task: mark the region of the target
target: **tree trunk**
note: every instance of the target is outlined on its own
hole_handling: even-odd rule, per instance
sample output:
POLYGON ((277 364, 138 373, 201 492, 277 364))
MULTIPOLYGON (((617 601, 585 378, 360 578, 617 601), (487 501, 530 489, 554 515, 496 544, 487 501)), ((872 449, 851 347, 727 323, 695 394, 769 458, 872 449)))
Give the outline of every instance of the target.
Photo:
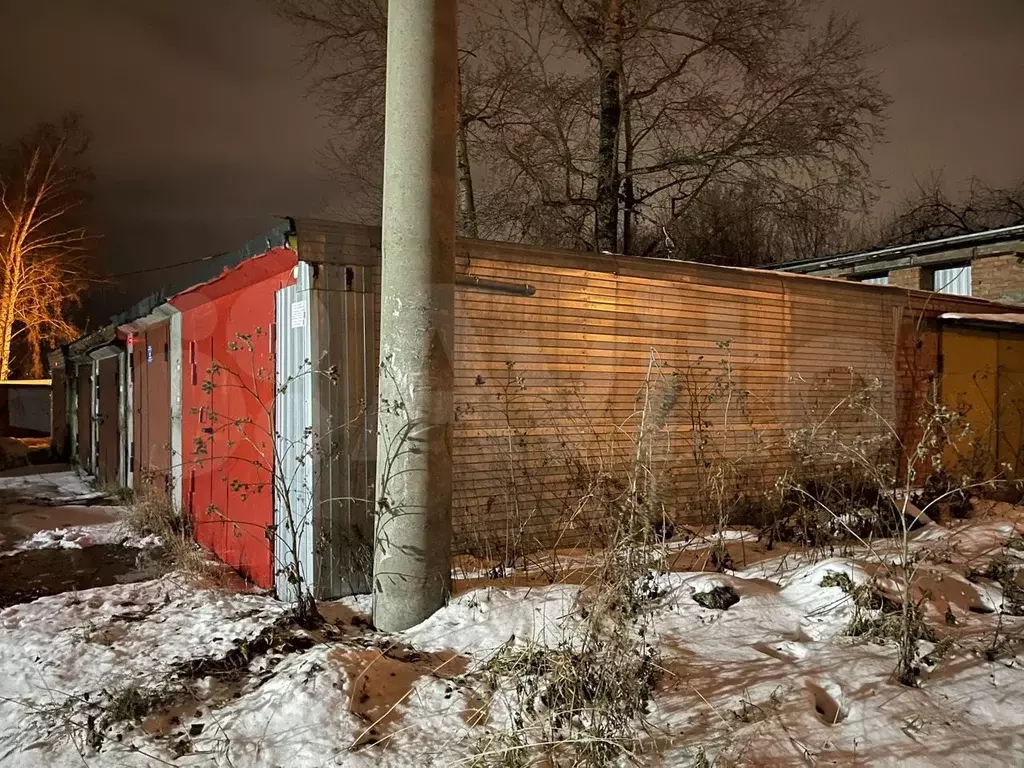
POLYGON ((479 238, 472 178, 466 135, 466 128, 464 122, 460 119, 458 129, 456 150, 457 170, 456 186, 457 208, 457 230, 460 237, 479 238))
POLYGON ((457 233, 461 236, 471 238, 478 238, 478 229, 471 169, 466 131, 467 126, 462 114, 462 87, 460 70, 458 85, 458 120, 456 142, 456 193, 457 215, 457 233))
POLYGON ((622 184, 623 188, 623 206, 622 253, 629 255, 633 252, 634 219, 636 202, 634 185, 632 176, 633 158, 633 147, 630 109, 628 103, 623 110, 623 135, 625 148, 623 160, 624 179, 622 184))
POLYGON ((0 304, 0 380, 9 380, 11 369, 11 353, 14 318, 14 311, 13 298, 6 292, 0 304))
POLYGON ((599 113, 597 159, 597 191, 595 223, 596 250, 614 252, 618 250, 618 199, 620 180, 618 170, 618 140, 620 127, 621 107, 622 41, 623 28, 622 0, 603 0, 603 29, 599 77, 599 113))
POLYGON ((20 268, 20 253, 15 252, 6 254, 5 259, 2 296, 0 294, 0 380, 8 380, 11 373, 11 354, 12 342, 16 317, 16 307, 21 286, 22 272, 20 268))
POLYGON ((44 378, 44 369, 42 351, 43 342, 38 332, 38 327, 29 327, 28 341, 30 352, 30 369, 28 373, 30 379, 40 379, 44 378))

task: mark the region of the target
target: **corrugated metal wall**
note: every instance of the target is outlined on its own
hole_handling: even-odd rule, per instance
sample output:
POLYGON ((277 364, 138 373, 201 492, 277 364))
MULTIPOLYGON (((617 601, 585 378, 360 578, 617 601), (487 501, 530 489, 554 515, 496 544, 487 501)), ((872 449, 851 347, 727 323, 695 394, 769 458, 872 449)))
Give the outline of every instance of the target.
POLYGON ((966 264, 948 268, 936 269, 933 274, 933 289, 940 293, 959 296, 972 296, 972 269, 970 264, 966 264))
POLYGON ((316 541, 324 543, 324 552, 317 560, 317 583, 324 595, 344 595, 368 591, 372 556, 376 439, 374 410, 377 398, 377 308, 379 293, 372 268, 355 263, 350 265, 318 264, 312 292, 313 349, 318 350, 319 373, 314 380, 315 425, 320 445, 317 486, 316 541))
MULTIPOLYGON (((715 467, 727 467, 729 482, 749 488, 770 483, 794 462, 785 435, 826 416, 839 399, 871 386, 879 413, 896 425, 913 425, 925 378, 910 356, 934 370, 938 354, 930 322, 918 322, 919 315, 994 306, 984 302, 784 274, 464 241, 459 244, 456 328, 455 529, 459 548, 496 553, 510 540, 520 549, 571 543, 601 534, 580 503, 581 493, 614 493, 635 457, 638 414, 644 411, 659 427, 647 461, 659 483, 649 490, 676 520, 691 520, 707 510, 702 493, 715 467), (467 274, 481 285, 466 286, 467 274)), ((289 501, 305 523, 312 508, 312 524, 298 531, 303 570, 320 597, 365 591, 369 578, 375 470, 380 276, 379 230, 339 225, 307 235, 299 226, 300 265, 297 286, 269 272, 258 290, 242 286, 245 269, 205 287, 218 296, 200 296, 205 320, 183 318, 183 421, 182 452, 213 429, 202 420, 205 411, 248 416, 247 406, 224 390, 210 396, 201 386, 204 373, 239 330, 266 324, 273 305, 277 336, 258 355, 275 351, 277 384, 289 383, 274 405, 279 468, 288 479, 289 501), (319 459, 301 466, 297 458, 312 451, 319 459)), ((259 497, 221 498, 247 458, 226 443, 211 441, 209 457, 186 472, 185 493, 193 513, 218 509, 219 534, 206 544, 258 581, 292 560, 279 498, 265 522, 252 516, 259 497), (276 543, 270 554, 263 527, 273 522, 276 543), (245 550, 227 536, 245 528, 245 550)), ((170 345, 167 322, 147 328, 135 349, 135 465, 156 470, 170 466, 170 345)), ((79 379, 81 451, 88 448, 91 369, 82 365, 79 379)), ((861 436, 870 427, 850 411, 830 425, 861 436)))
POLYGON ((313 388, 310 304, 311 265, 301 263, 297 268, 297 283, 278 290, 276 297, 276 362, 275 437, 277 444, 277 458, 274 506, 275 510, 274 579, 278 598, 296 600, 294 571, 316 590, 313 557, 314 548, 313 509, 314 467, 312 459, 313 388))

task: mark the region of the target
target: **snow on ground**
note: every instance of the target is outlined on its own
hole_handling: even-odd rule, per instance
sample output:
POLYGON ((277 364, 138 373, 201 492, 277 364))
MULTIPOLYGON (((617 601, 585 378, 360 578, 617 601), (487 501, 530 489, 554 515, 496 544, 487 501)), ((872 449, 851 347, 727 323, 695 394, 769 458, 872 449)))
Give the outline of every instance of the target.
MULTIPOLYGON (((579 586, 516 587, 494 582, 459 592, 449 605, 415 628, 392 636, 376 634, 355 617, 370 610, 365 595, 324 605, 339 627, 329 634, 284 628, 284 607, 265 596, 196 589, 174 574, 157 580, 53 596, 0 611, 0 764, 32 768, 74 766, 373 766, 467 766, 483 735, 476 714, 487 707, 470 672, 508 641, 559 645, 578 614, 579 586), (131 690, 174 692, 137 725, 101 723, 112 702, 131 690), (229 674, 213 663, 243 653, 229 674), (286 648, 276 643, 285 636, 305 639, 286 648)), ((693 766, 702 754, 713 765, 786 766, 821 765, 980 766, 1024 764, 1024 674, 1012 646, 985 657, 998 638, 1022 638, 1024 619, 998 613, 1004 598, 1000 584, 965 573, 984 570, 994 556, 1022 559, 1005 545, 1015 532, 1014 523, 992 517, 924 528, 915 538, 921 596, 927 591, 926 616, 946 643, 945 655, 922 662, 920 688, 909 688, 894 682, 895 647, 843 635, 855 606, 841 586, 821 586, 829 574, 845 574, 854 586, 889 577, 898 548, 892 541, 838 552, 763 552, 743 568, 725 573, 672 572, 657 575, 658 599, 653 625, 665 672, 651 710, 648 765, 693 766), (700 606, 693 595, 731 586, 740 599, 725 611, 700 606)), ((752 549, 753 538, 732 531, 723 540, 752 549)), ((936 646, 922 641, 922 653, 936 646)))
POLYGON ((137 536, 121 522, 112 522, 95 525, 83 525, 38 531, 28 538, 18 542, 10 549, 0 551, 0 556, 16 554, 20 552, 36 549, 80 549, 91 546, 113 544, 139 549, 149 549, 161 544, 158 536, 137 536))
POLYGON ((12 476, 0 476, 0 495, 9 501, 13 500, 57 506, 87 503, 103 499, 104 494, 93 489, 89 478, 83 477, 73 471, 61 471, 20 474, 12 476))

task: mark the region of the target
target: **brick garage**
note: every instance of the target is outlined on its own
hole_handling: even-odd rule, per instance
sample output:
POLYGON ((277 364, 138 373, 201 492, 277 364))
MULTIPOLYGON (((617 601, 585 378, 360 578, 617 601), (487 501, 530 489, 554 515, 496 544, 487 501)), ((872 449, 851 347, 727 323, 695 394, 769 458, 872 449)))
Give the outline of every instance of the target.
POLYGON ((1024 303, 1024 225, 931 241, 773 265, 767 269, 842 279, 857 282, 885 283, 897 288, 931 291, 1003 302, 1024 303), (970 266, 970 279, 951 279, 958 269, 970 266))

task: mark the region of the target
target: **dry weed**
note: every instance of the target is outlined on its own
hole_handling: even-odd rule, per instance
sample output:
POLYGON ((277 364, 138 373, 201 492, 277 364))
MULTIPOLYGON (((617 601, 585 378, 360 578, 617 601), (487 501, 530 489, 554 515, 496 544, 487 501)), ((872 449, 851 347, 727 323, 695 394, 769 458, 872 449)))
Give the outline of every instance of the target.
POLYGON ((160 542, 159 552, 161 557, 172 569, 185 575, 197 586, 203 588, 238 588, 240 578, 228 567, 214 560, 194 541, 191 520, 175 510, 169 498, 153 484, 145 483, 142 490, 132 494, 130 503, 125 507, 124 521, 128 528, 140 536, 156 536, 160 542))

